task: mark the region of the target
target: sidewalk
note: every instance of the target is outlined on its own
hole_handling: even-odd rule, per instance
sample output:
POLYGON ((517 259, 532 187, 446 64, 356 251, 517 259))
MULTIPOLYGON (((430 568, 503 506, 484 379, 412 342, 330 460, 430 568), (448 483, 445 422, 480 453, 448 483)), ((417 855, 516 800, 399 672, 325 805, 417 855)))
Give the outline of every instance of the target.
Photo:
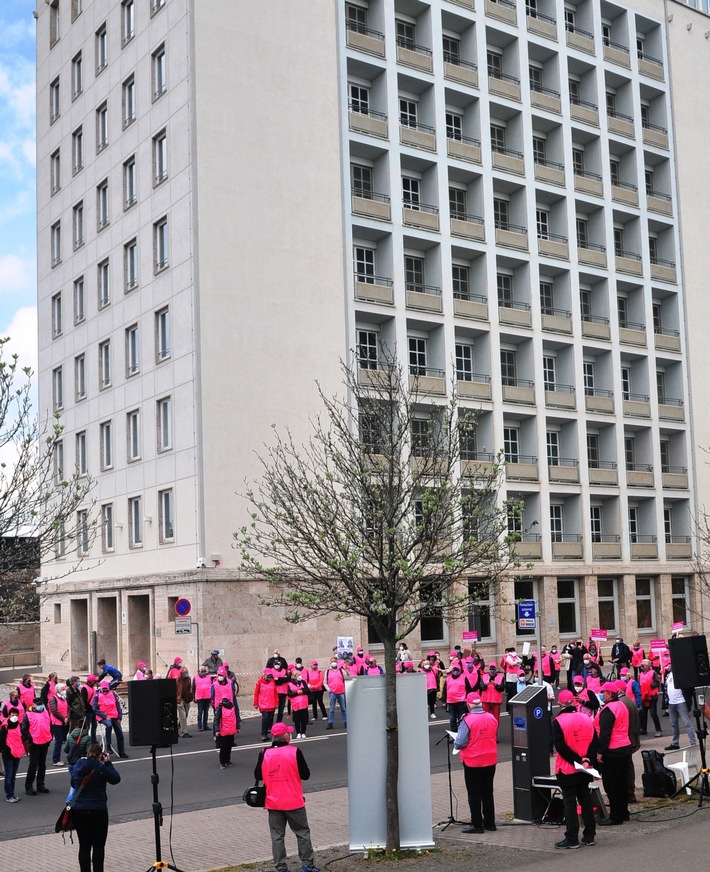
MULTIPOLYGON (((176 867, 187 872, 197 872, 246 863, 263 863, 266 870, 272 867, 267 820, 265 810, 249 808, 236 796, 234 805, 178 814, 173 817, 172 844, 176 867)), ((512 764, 506 761, 498 766, 495 781, 496 817, 499 822, 498 831, 479 836, 462 835, 461 825, 453 824, 443 834, 438 826, 434 830, 436 839, 453 840, 472 847, 479 838, 489 845, 540 851, 542 856, 569 853, 554 851, 554 842, 563 837, 563 829, 513 822, 512 764)), ((141 867, 147 869, 155 859, 154 825, 152 817, 145 820, 111 824, 107 846, 107 867, 113 872, 140 872, 141 867)), ((316 851, 335 846, 348 846, 348 798, 347 787, 306 794, 307 809, 316 851)), ((3 841, 2 848, 6 857, 31 857, 35 868, 50 868, 55 872, 77 872, 77 843, 63 845, 61 835, 53 834, 3 841)), ((433 824, 449 818, 448 774, 444 772, 431 775, 433 824)), ((604 829, 604 845, 621 847, 629 838, 658 828, 635 821, 627 826, 604 829)), ((468 821, 468 809, 460 762, 456 761, 453 768, 454 816, 462 821, 468 821)), ((161 833, 163 859, 170 861, 170 819, 166 813, 161 833)), ((637 777, 637 796, 641 799, 641 757, 638 753, 634 759, 637 777)), ((644 741, 643 748, 661 748, 669 741, 667 737, 644 741)), ((286 844, 290 854, 295 853, 295 840, 289 831, 286 844)), ((640 804, 631 806, 632 816, 640 810, 640 804)))

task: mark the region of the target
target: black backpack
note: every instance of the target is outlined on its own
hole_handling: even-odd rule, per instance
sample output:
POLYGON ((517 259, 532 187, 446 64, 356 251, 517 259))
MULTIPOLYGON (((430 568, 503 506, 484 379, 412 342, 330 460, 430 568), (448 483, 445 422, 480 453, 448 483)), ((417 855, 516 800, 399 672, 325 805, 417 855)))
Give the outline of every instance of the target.
POLYGON ((651 749, 642 751, 644 770, 642 781, 645 797, 672 797, 677 791, 676 773, 672 770, 665 766, 664 760, 665 756, 656 750, 651 749))

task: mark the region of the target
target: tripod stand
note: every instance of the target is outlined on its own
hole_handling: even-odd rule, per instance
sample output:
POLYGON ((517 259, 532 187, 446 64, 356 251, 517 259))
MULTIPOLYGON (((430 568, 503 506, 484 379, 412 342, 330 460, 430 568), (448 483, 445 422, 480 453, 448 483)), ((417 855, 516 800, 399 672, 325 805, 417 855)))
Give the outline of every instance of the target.
POLYGON ((147 872, 154 870, 170 869, 174 872, 182 872, 178 868, 161 859, 161 845, 160 828, 163 822, 163 811, 162 806, 159 800, 158 792, 159 776, 157 770, 156 745, 151 746, 152 766, 152 771, 151 780, 153 791, 153 799, 152 808, 154 820, 155 850, 156 861, 148 867, 147 872))
POLYGON ((449 800, 449 818, 436 824, 437 827, 441 826, 443 833, 451 824, 459 824, 463 823, 454 817, 453 798, 452 771, 451 762, 451 747, 453 741, 446 730, 444 736, 434 744, 438 747, 442 742, 446 741, 447 755, 447 768, 448 778, 449 800))
POLYGON ((692 777, 673 794, 673 798, 687 788, 693 786, 695 782, 700 781, 699 787, 694 787, 699 793, 698 808, 702 808, 703 804, 703 798, 710 795, 710 771, 707 766, 705 740, 708 734, 705 725, 704 718, 701 726, 701 713, 698 703, 695 689, 693 689, 693 711, 696 721, 696 734, 700 752, 701 766, 697 774, 692 777))

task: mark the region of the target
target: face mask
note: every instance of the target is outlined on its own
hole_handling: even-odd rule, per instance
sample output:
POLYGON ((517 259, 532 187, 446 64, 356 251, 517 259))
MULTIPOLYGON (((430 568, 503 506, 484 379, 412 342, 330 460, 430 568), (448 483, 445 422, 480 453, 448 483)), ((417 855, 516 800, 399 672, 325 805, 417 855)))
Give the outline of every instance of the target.
POLYGON ((452 676, 455 678, 459 677, 460 673, 459 670, 452 670, 452 676))
POLYGON ((9 718, 9 722, 12 724, 17 724, 18 722, 18 717, 16 716, 12 716, 9 718))
POLYGON ((337 663, 335 662, 331 662, 330 667, 332 669, 336 669, 337 667, 337 663))
POLYGON ((40 704, 34 706, 34 710, 37 712, 43 712, 45 708, 44 705, 40 704))
POLYGON ((225 684, 226 682, 226 677, 224 676, 219 676, 218 679, 217 679, 220 684, 225 684))
POLYGON ((425 671, 430 671, 431 667, 430 664, 425 664, 424 663, 423 668, 425 671))
POLYGON ((591 661, 586 660, 584 661, 583 662, 585 667, 589 667, 591 665, 591 661))

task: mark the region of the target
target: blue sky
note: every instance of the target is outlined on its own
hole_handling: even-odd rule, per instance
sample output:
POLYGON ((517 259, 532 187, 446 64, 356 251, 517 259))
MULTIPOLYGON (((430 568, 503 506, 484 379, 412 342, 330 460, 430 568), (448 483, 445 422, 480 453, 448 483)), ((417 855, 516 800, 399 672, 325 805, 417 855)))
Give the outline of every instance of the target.
POLYGON ((35 229, 35 24, 32 14, 36 0, 0 0, 0 335, 11 336, 13 350, 20 354, 23 365, 36 366, 36 286, 35 263, 36 242, 35 229))

